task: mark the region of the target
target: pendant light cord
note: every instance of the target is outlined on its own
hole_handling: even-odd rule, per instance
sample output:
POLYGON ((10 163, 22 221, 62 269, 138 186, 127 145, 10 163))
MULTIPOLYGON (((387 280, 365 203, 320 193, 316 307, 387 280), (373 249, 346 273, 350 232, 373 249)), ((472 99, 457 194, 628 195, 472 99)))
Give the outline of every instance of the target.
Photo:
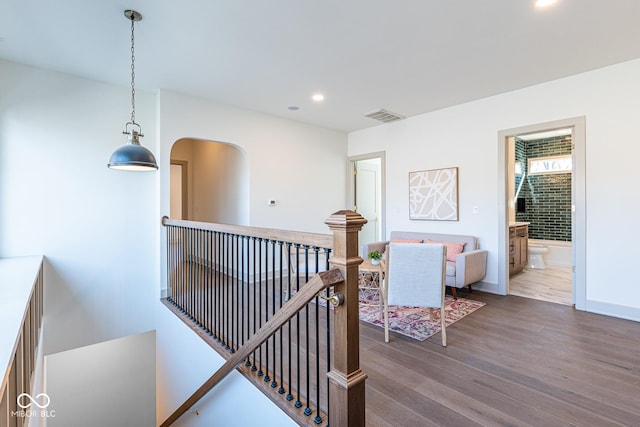
POLYGON ((132 106, 131 121, 135 125, 135 65, 134 42, 134 16, 132 13, 131 20, 131 104, 132 106))

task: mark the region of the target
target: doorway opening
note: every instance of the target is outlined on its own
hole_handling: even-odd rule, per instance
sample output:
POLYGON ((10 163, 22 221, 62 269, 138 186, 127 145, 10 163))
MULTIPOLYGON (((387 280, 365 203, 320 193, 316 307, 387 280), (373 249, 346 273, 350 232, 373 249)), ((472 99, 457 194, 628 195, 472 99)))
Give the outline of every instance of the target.
POLYGON ((509 268, 509 294, 572 306, 572 208, 573 203, 572 184, 572 153, 573 149, 572 128, 565 128, 519 135, 509 139, 508 153, 510 169, 508 175, 510 189, 508 193, 514 195, 508 204, 509 218, 509 247, 510 251, 509 268))
POLYGON ((368 254, 364 254, 362 249, 365 244, 383 240, 385 236, 385 193, 384 189, 385 177, 385 152, 377 152, 349 158, 349 174, 350 180, 347 205, 351 205, 353 210, 368 220, 359 233, 359 253, 361 257, 366 258, 368 254))
POLYGON ((585 310, 586 301, 585 260, 586 256, 585 239, 585 117, 580 117, 506 130, 499 133, 500 177, 499 199, 501 203, 499 227, 499 293, 504 295, 511 294, 566 304, 574 304, 577 309, 585 310))
POLYGON ((176 141, 172 147, 170 157, 171 169, 170 196, 171 218, 214 223, 245 225, 249 224, 249 172, 247 159, 243 150, 233 144, 189 138, 184 138, 176 141))

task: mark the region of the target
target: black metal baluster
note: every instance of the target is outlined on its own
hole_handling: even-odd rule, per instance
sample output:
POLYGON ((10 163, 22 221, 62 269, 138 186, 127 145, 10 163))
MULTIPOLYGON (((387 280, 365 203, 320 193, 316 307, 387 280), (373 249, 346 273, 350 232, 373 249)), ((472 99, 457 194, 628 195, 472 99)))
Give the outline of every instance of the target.
POLYGON ((245 275, 245 264, 244 249, 245 237, 240 235, 240 268, 238 271, 238 276, 240 279, 240 320, 238 326, 238 330, 240 334, 238 341, 242 347, 244 344, 244 323, 245 314, 247 311, 247 307, 244 303, 244 293, 245 283, 244 279, 245 275))
POLYGON ((182 312, 187 315, 188 303, 188 290, 190 273, 189 256, 189 237, 188 228, 184 227, 183 230, 183 260, 184 270, 183 279, 182 302, 182 312))
MULTIPOLYGON (((306 355, 306 406, 304 412, 305 415, 309 416, 313 412, 309 406, 310 397, 310 341, 309 320, 310 322, 309 313, 309 303, 305 307, 305 327, 306 331, 305 333, 306 355)), ((309 246, 305 245, 305 286, 309 281, 310 276, 309 272, 310 268, 309 255, 309 246)))
POLYGON ((188 302, 188 294, 189 272, 190 268, 189 263, 189 239, 188 230, 185 226, 182 231, 183 231, 183 240, 182 244, 183 250, 183 264, 184 266, 182 294, 182 310, 185 315, 187 314, 188 302))
MULTIPOLYGON (((292 355, 292 321, 290 318, 287 323, 288 325, 288 334, 287 338, 288 346, 288 383, 289 391, 286 396, 286 399, 289 401, 293 400, 293 395, 291 394, 292 380, 292 368, 293 364, 292 355)), ((292 277, 292 263, 291 256, 292 244, 289 242, 287 242, 287 254, 288 260, 287 260, 289 268, 288 268, 287 291, 287 302, 291 297, 291 292, 293 284, 292 277)), ((285 390, 283 389, 281 395, 285 390)))
MULTIPOLYGON (((332 314, 330 304, 326 304, 326 349, 327 369, 327 373, 331 372, 331 333, 330 322, 332 314)), ((326 376, 327 398, 327 420, 329 419, 330 407, 330 383, 329 376, 326 376)), ((325 267, 328 270, 330 267, 329 260, 330 254, 330 250, 325 247, 325 256, 326 260, 325 267)), ((330 289, 326 287, 325 292, 325 296, 328 298, 330 295, 330 289)), ((327 427, 329 426, 327 423, 327 427)))
MULTIPOLYGON (((253 245, 253 328, 251 336, 256 333, 257 327, 257 282, 256 284, 258 274, 256 265, 257 263, 257 238, 252 237, 253 245)), ((256 352, 260 349, 256 349, 253 353, 252 364, 251 370, 256 372, 257 368, 256 364, 257 356, 256 352)))
POLYGON ((235 289, 236 291, 235 282, 235 274, 234 267, 236 263, 236 236, 232 234, 230 243, 231 247, 231 262, 229 267, 230 273, 229 280, 229 284, 231 287, 229 294, 230 298, 229 305, 231 308, 231 333, 229 336, 229 340, 231 343, 231 354, 235 353, 238 343, 236 328, 236 309, 235 289))
MULTIPOLYGON (((281 310, 283 303, 283 241, 278 242, 279 246, 279 286, 278 295, 279 307, 281 310)), ((279 329, 279 339, 280 361, 280 386, 278 390, 279 395, 284 393, 284 389, 282 385, 284 381, 284 370, 283 363, 284 365, 283 352, 283 344, 284 326, 279 329)), ((272 383, 272 387, 278 386, 275 383, 275 377, 274 379, 274 383, 272 383)), ((274 372, 274 377, 276 376, 274 372)))
POLYGON ((216 232, 215 241, 216 245, 215 256, 215 275, 214 273, 215 281, 215 327, 214 336, 218 342, 221 342, 221 334, 220 329, 221 321, 220 317, 221 297, 220 275, 221 269, 220 259, 221 253, 221 242, 220 244, 221 237, 219 232, 216 232))
MULTIPOLYGON (((277 242, 272 240, 271 244, 272 256, 272 272, 271 313, 272 318, 275 314, 275 310, 276 304, 275 300, 276 292, 276 272, 275 268, 276 254, 276 248, 277 242)), ((273 376, 271 384, 270 384, 273 389, 277 386, 276 377, 276 334, 274 333, 271 338, 272 344, 272 368, 271 372, 273 376)))
MULTIPOLYGON (((265 245, 265 274, 264 293, 265 297, 264 306, 265 308, 264 319, 265 325, 268 321, 269 315, 268 302, 269 304, 269 275, 268 271, 269 261, 269 250, 271 246, 272 241, 267 239, 264 243, 265 245)), ((265 373, 264 382, 270 382, 269 369, 269 338, 264 342, 265 354, 265 373)))
POLYGON ((189 253, 190 249, 190 241, 189 230, 186 226, 183 231, 184 235, 184 241, 183 243, 185 272, 184 276, 183 297, 183 309, 184 313, 188 316, 189 299, 189 293, 190 273, 191 269, 190 264, 190 257, 189 253))
POLYGON ((190 256, 190 274, 190 288, 189 292, 190 298, 189 314, 192 321, 195 321, 196 319, 194 315, 196 302, 195 297, 196 275, 195 252, 196 254, 196 236, 195 238, 196 230, 192 228, 190 230, 191 243, 190 256))
POLYGON ((206 275, 205 307, 205 320, 206 330, 207 334, 211 335, 211 327, 212 329, 211 320, 211 275, 213 272, 212 266, 213 264, 211 257, 211 230, 207 230, 205 234, 206 238, 206 242, 207 264, 205 269, 206 275))
POLYGON ((190 273, 191 269, 190 262, 190 254, 189 256, 190 248, 190 241, 189 228, 185 227, 184 232, 185 239, 184 244, 184 254, 185 274, 184 281, 185 279, 184 288, 184 293, 183 295, 184 303, 183 305, 184 313, 188 318, 189 300, 189 295, 190 273))
POLYGON ((167 226, 167 246, 166 244, 167 251, 167 272, 166 270, 167 278, 167 300, 172 303, 173 287, 173 283, 171 279, 172 276, 171 271, 172 259, 171 236, 173 230, 171 226, 167 226))
MULTIPOLYGON (((298 311, 296 314, 296 348, 297 352, 296 375, 297 380, 296 385, 296 391, 297 399, 296 397, 295 407, 298 408, 302 407, 302 403, 300 399, 300 390, 301 388, 300 373, 300 314, 298 311)), ((296 292, 299 292, 300 288, 300 273, 299 269, 300 263, 300 245, 295 243, 296 253, 296 266, 297 270, 296 281, 296 292)))
POLYGON ((215 257, 215 232, 211 231, 209 236, 210 240, 210 258, 209 256, 210 264, 210 293, 209 297, 210 303, 210 336, 214 339, 216 338, 215 323, 215 297, 216 281, 215 274, 216 270, 215 257))
POLYGON ((200 325, 203 330, 206 330, 205 309, 205 302, 206 304, 205 293, 206 286, 205 277, 205 267, 206 257, 205 246, 206 242, 205 237, 205 230, 199 230, 199 252, 200 256, 199 260, 198 291, 199 307, 200 311, 199 315, 200 319, 200 325))
POLYGON ((234 346, 234 351, 240 348, 240 303, 239 299, 240 291, 239 287, 240 285, 240 255, 239 251, 240 245, 240 238, 237 234, 234 238, 234 245, 235 249, 233 251, 235 261, 233 271, 233 280, 234 284, 233 289, 233 305, 235 314, 233 330, 235 335, 234 346))
POLYGON ((220 262, 219 266, 220 274, 219 272, 220 303, 220 328, 219 332, 220 344, 224 347, 226 343, 225 324, 225 313, 226 309, 225 300, 226 290, 224 273, 225 275, 225 266, 226 244, 226 233, 220 233, 220 262))
POLYGON ((172 226, 167 226, 167 284, 168 282, 167 291, 167 301, 174 303, 173 296, 174 298, 175 293, 173 288, 174 284, 172 277, 171 267, 173 264, 173 249, 171 245, 172 237, 174 230, 172 226))
MULTIPOLYGON (((320 329, 319 326, 320 320, 319 316, 320 308, 319 304, 320 300, 316 295, 315 302, 315 334, 316 348, 315 352, 316 356, 316 377, 315 381, 316 387, 316 416, 313 421, 317 424, 321 424, 322 420, 320 416, 320 393, 321 389, 320 372, 320 337, 319 333, 320 329)), ((315 268, 314 268, 316 275, 319 271, 319 247, 314 247, 315 268)))
MULTIPOLYGON (((251 238, 247 236, 245 239, 245 263, 246 267, 245 278, 245 285, 242 289, 246 288, 246 302, 244 308, 244 314, 243 318, 246 320, 245 325, 245 330, 242 335, 242 340, 249 339, 251 336, 250 332, 251 324, 251 276, 251 238)), ((251 357, 246 357, 245 366, 251 366, 251 357)))
POLYGON ((202 267, 201 260, 201 248, 202 244, 201 240, 202 230, 198 229, 196 231, 196 259, 195 257, 196 265, 195 288, 194 294, 196 303, 195 307, 196 321, 196 325, 202 327, 202 304, 201 287, 202 289, 201 276, 202 267))
POLYGON ((224 268, 223 283, 223 287, 224 295, 223 299, 224 315, 224 339, 225 349, 230 350, 229 320, 229 313, 231 308, 229 304, 229 259, 230 255, 229 251, 230 247, 229 241, 231 236, 227 233, 225 233, 224 245, 225 247, 224 268))
POLYGON ((194 272, 193 262, 194 244, 194 231, 191 227, 189 230, 189 278, 188 299, 189 303, 188 304, 187 313, 189 317, 192 322, 194 320, 193 313, 193 302, 194 272))
POLYGON ((184 255, 185 251, 184 228, 180 226, 179 231, 179 239, 178 246, 180 261, 179 259, 180 264, 178 289, 179 289, 177 297, 178 306, 181 312, 184 312, 183 307, 184 286, 186 269, 185 263, 185 259, 184 255))
POLYGON ((192 241, 191 260, 192 269, 191 270, 192 273, 191 278, 191 289, 190 293, 191 297, 191 306, 190 308, 191 320, 198 324, 197 317, 197 270, 198 266, 197 259, 197 229, 193 228, 191 230, 192 241))
POLYGON ((229 313, 230 309, 229 305, 228 296, 229 291, 228 287, 228 283, 229 271, 228 272, 229 264, 229 234, 225 232, 224 237, 224 250, 225 254, 223 263, 224 261, 223 289, 223 310, 224 314, 223 321, 224 338, 223 342, 225 349, 229 350, 230 346, 229 345, 229 313))
POLYGON ((226 247, 225 240, 226 236, 225 233, 220 233, 220 262, 219 266, 220 274, 219 272, 220 302, 220 321, 219 340, 221 345, 224 346, 226 338, 225 333, 225 306, 224 302, 225 294, 225 280, 224 276, 225 258, 225 253, 226 247))
MULTIPOLYGON (((258 299, 257 303, 258 307, 258 328, 262 328, 262 278, 263 262, 262 251, 264 239, 258 238, 259 242, 258 249, 258 259, 259 269, 258 273, 259 277, 258 284, 258 299)), ((257 374, 260 378, 265 373, 261 370, 263 366, 262 361, 263 346, 261 345, 258 349, 258 370, 257 374)), ((254 330, 254 335, 256 332, 254 330)))
POLYGON ((193 230, 193 245, 192 260, 193 270, 192 293, 192 308, 191 310, 193 318, 194 323, 198 326, 199 325, 198 294, 199 261, 199 240, 198 242, 199 231, 196 227, 193 230))

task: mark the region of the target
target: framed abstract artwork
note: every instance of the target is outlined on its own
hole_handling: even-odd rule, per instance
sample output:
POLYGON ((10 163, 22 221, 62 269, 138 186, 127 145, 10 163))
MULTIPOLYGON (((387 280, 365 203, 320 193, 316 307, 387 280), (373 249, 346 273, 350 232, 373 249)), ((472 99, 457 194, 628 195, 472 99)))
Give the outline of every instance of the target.
POLYGON ((410 219, 415 220, 427 220, 458 221, 458 167, 451 168, 437 169, 412 172, 409 173, 409 211, 410 219))

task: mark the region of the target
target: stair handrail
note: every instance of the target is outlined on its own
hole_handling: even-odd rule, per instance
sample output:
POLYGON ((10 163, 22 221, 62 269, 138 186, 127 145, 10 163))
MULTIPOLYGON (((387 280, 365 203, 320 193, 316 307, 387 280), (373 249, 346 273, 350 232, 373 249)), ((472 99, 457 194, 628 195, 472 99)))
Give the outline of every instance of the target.
POLYGON ((171 226, 187 227, 232 234, 260 238, 268 240, 283 241, 306 245, 310 247, 329 248, 333 248, 334 242, 333 234, 313 233, 248 226, 237 225, 172 219, 166 216, 162 217, 162 225, 166 226, 173 225, 171 226))

